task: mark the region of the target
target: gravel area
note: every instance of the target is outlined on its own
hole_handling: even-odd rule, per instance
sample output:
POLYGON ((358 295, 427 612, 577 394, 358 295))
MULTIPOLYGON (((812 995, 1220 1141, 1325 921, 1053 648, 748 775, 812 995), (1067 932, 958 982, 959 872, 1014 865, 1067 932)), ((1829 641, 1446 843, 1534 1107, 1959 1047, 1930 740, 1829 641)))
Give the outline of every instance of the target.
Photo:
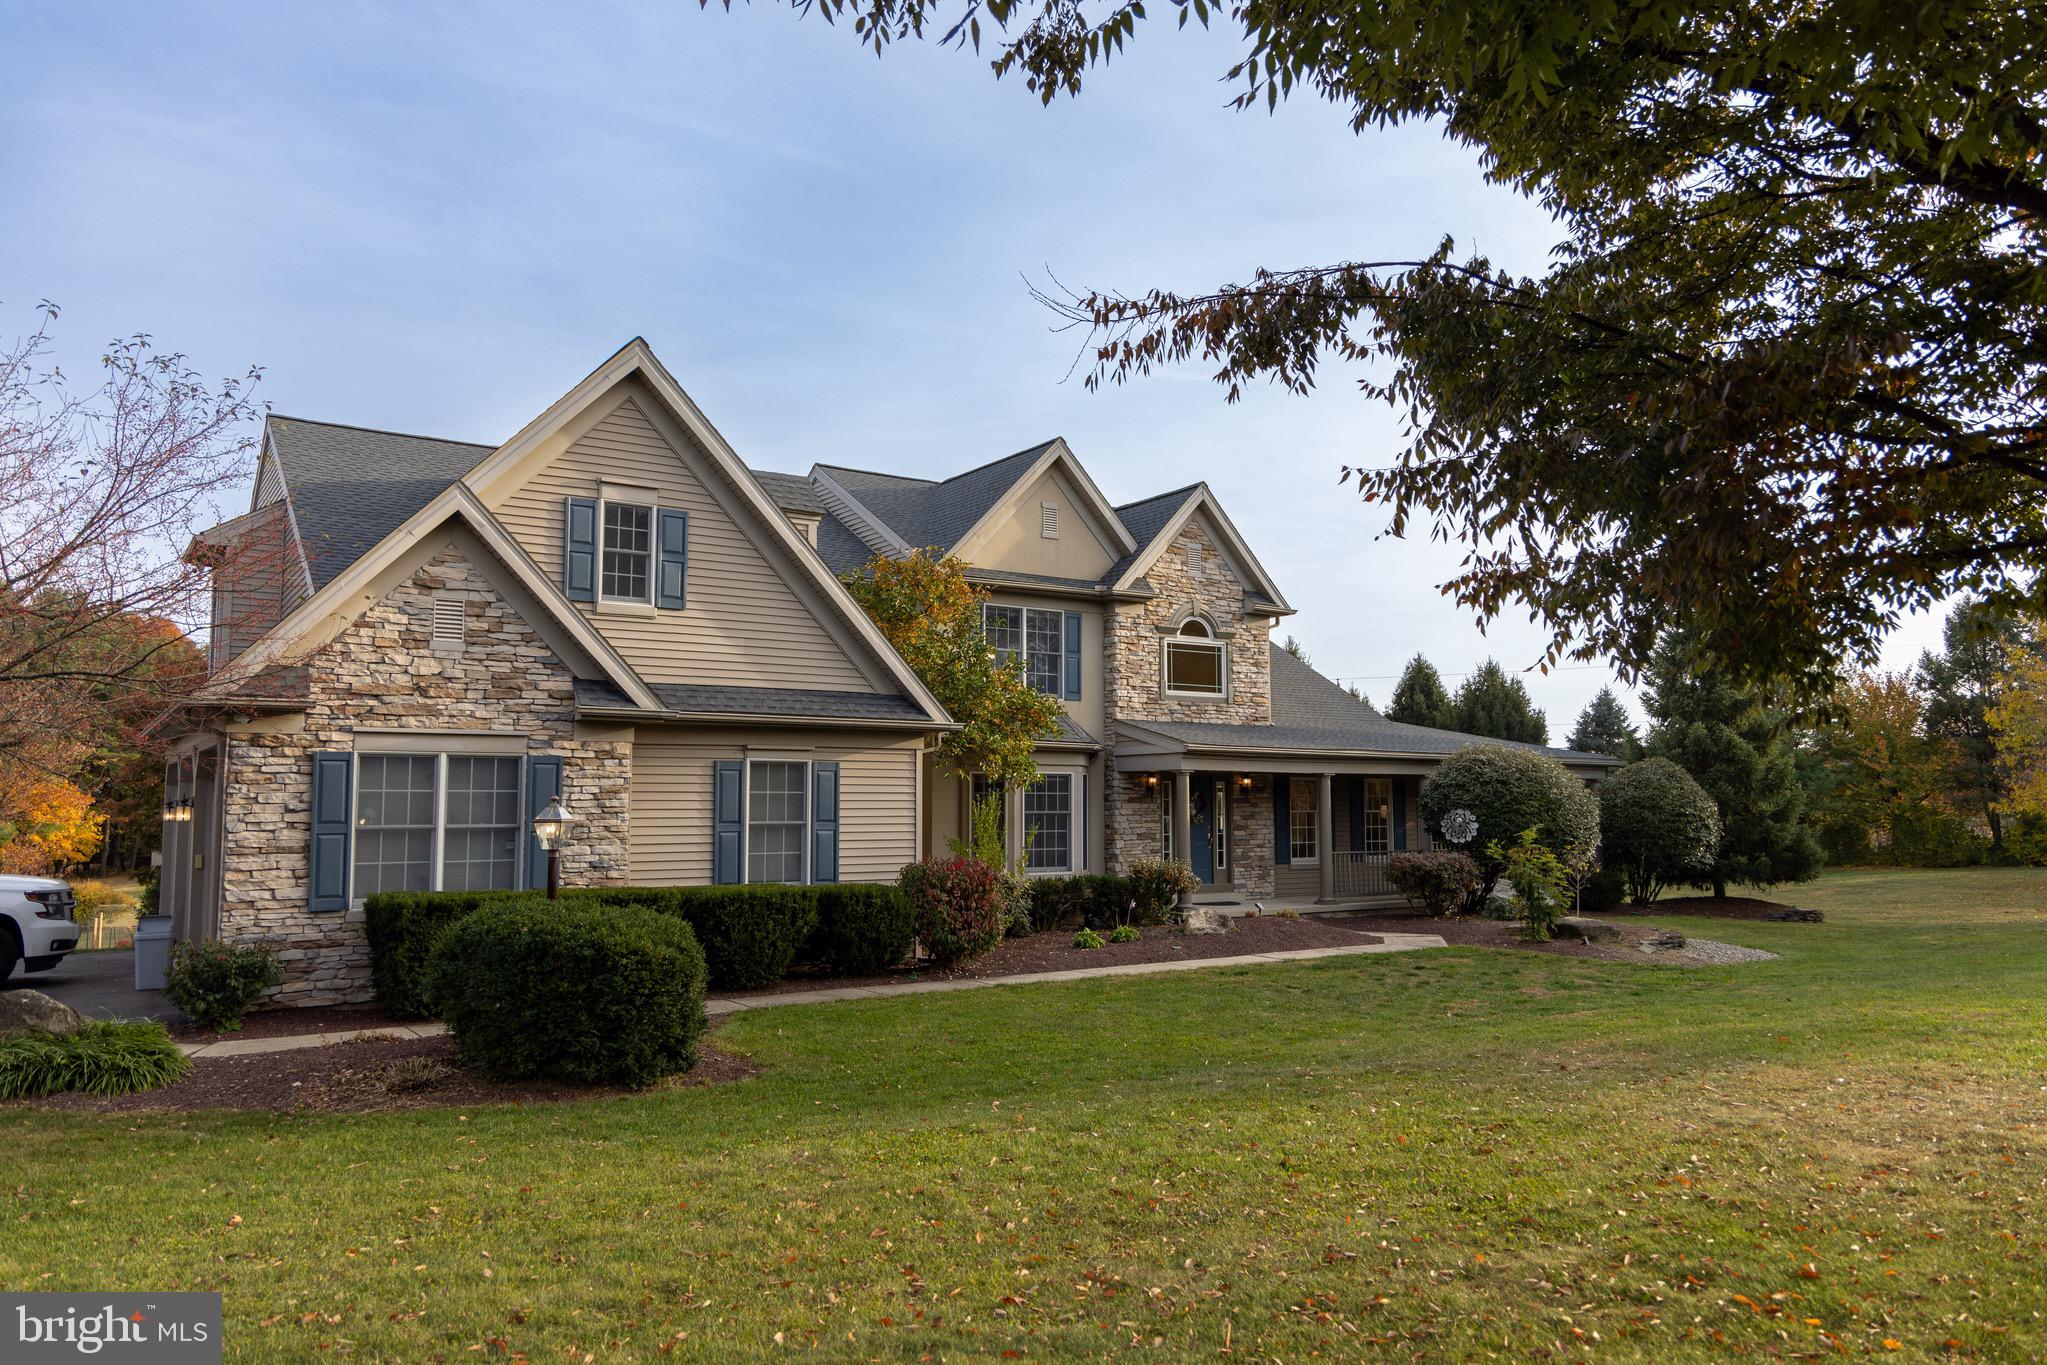
POLYGON ((1704 939, 1689 938, 1684 949, 1670 954, 1673 958, 1705 965, 1720 965, 1779 959, 1779 955, 1768 951, 1704 939))

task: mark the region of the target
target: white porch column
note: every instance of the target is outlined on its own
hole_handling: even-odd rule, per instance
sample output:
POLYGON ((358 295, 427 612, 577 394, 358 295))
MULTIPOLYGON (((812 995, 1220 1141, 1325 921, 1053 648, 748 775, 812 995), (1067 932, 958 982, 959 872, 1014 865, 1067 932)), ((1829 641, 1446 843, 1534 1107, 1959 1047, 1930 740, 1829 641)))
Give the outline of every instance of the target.
POLYGON ((1316 812, 1318 865, 1320 877, 1319 899, 1323 904, 1335 901, 1335 852, 1333 844, 1333 826, 1332 775, 1326 772, 1318 775, 1318 795, 1316 812))
MULTIPOLYGON (((1176 858, 1191 868, 1191 774, 1184 769, 1172 773, 1173 789, 1173 839, 1176 858)), ((1192 892, 1183 892, 1179 905, 1186 906, 1192 904, 1192 892)))

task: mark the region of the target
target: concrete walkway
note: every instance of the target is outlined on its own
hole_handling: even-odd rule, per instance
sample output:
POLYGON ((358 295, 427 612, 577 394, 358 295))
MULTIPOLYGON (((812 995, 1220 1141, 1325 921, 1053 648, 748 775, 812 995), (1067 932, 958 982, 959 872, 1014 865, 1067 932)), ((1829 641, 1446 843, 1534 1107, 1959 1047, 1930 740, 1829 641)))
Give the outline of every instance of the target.
MULTIPOLYGON (((706 1002, 707 1013, 714 1017, 758 1009, 1029 984, 1065 982, 1098 978, 1148 975, 1215 967, 1252 966, 1344 956, 1387 953, 1448 946, 1440 935, 1380 933, 1381 943, 1074 969, 995 977, 909 982, 878 986, 850 986, 807 991, 712 998, 706 1002)), ((300 1049, 367 1039, 412 1039, 438 1036, 448 1031, 442 1022, 396 1025, 361 1030, 180 1044, 181 1050, 193 1057, 221 1058, 300 1049)))

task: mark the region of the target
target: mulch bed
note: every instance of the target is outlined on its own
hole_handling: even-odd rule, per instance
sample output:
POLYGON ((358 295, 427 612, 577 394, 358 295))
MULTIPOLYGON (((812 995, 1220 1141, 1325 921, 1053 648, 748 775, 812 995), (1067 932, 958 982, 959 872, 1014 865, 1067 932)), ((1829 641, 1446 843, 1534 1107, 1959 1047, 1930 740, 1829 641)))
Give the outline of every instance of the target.
POLYGON ((1665 915, 1679 915, 1761 921, 1794 908, 1788 904, 1759 898, 1730 896, 1722 898, 1707 896, 1687 896, 1683 897, 1663 897, 1648 905, 1626 905, 1602 917, 1665 915))
POLYGON ((1635 945, 1654 936, 1659 930, 1634 924, 1620 924, 1623 942, 1587 942, 1574 937, 1562 937, 1539 943, 1523 940, 1519 922, 1461 916, 1445 919, 1385 912, 1354 912, 1329 917, 1360 928, 1380 932, 1438 934, 1450 945, 1506 949, 1597 960, 1634 963, 1665 962, 1674 965, 1700 965, 1672 952, 1648 953, 1635 945))
MULTIPOLYGON (((1325 917, 1290 918, 1270 915, 1232 918, 1229 932, 1221 934, 1186 934, 1171 926, 1142 927, 1140 940, 1083 950, 1072 945, 1078 927, 1007 939, 987 955, 951 968, 900 968, 888 973, 859 977, 836 977, 798 972, 774 986, 751 992, 712 992, 712 998, 742 998, 844 987, 875 986, 909 982, 994 978, 1055 971, 1157 962, 1186 961, 1335 946, 1367 946, 1381 941, 1375 935, 1325 917)), ((1434 932, 1426 927, 1403 932, 1434 932)))
MULTIPOLYGON (((467 1108, 482 1105, 575 1102, 649 1093, 619 1087, 542 1081, 497 1083, 465 1070, 457 1059, 453 1040, 445 1036, 418 1040, 368 1040, 237 1057, 197 1058, 185 1079, 160 1090, 113 1097, 96 1097, 74 1092, 21 1103, 74 1111, 122 1113, 230 1110, 305 1113, 378 1113, 425 1109, 467 1108)), ((694 1070, 660 1083, 654 1090, 737 1082, 758 1073, 753 1063, 706 1045, 694 1070)))
POLYGON ((367 1029, 388 1028, 415 1021, 393 1020, 380 1006, 372 1005, 283 1008, 255 1011, 246 1015, 239 1031, 219 1032, 206 1029, 188 1020, 167 1026, 173 1037, 182 1042, 199 1043, 329 1032, 347 1033, 367 1029))

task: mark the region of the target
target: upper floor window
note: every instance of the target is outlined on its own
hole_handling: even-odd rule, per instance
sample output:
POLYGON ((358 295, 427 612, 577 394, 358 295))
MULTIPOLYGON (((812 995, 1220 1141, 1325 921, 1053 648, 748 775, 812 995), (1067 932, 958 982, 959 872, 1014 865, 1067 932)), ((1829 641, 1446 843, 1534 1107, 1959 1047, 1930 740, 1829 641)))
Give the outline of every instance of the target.
POLYGON ((1215 639, 1207 623, 1197 617, 1184 622, 1177 635, 1168 638, 1164 647, 1164 689, 1167 694, 1206 697, 1227 696, 1226 644, 1215 639))
POLYGON ((606 501, 603 505, 601 592, 606 600, 642 602, 650 600, 652 549, 652 507, 606 501))
POLYGON ((1065 636, 1065 612, 988 604, 983 609, 984 632, 999 666, 1007 666, 1013 661, 1021 661, 1026 682, 1033 688, 1054 696, 1061 695, 1066 669, 1065 636))

